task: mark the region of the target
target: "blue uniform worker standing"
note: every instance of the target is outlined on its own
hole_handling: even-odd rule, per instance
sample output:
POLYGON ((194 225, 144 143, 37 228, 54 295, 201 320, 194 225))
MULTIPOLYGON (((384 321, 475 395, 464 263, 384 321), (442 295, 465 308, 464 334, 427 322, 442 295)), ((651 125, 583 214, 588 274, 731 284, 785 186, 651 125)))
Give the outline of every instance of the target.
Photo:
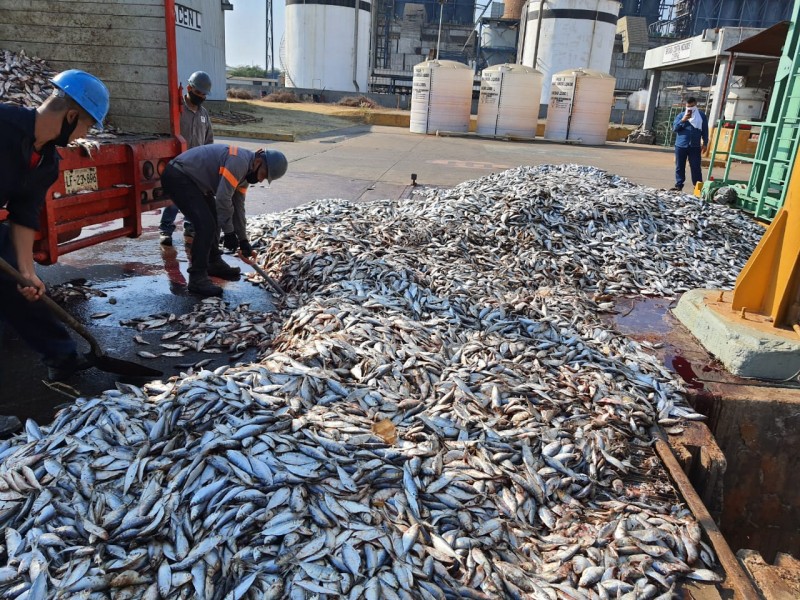
POLYGON ((693 186, 703 181, 701 161, 701 154, 707 145, 709 136, 707 116, 699 109, 695 98, 691 97, 686 100, 686 110, 675 118, 672 130, 676 133, 675 150, 675 185, 671 191, 682 191, 686 177, 686 162, 689 162, 693 186))
POLYGON ((6 276, 0 275, 0 321, 13 327, 24 341, 42 356, 48 368, 48 378, 55 380, 65 379, 75 371, 90 366, 85 357, 78 353, 76 344, 65 328, 39 300, 45 291, 45 286, 35 273, 33 254, 34 239, 40 223, 40 212, 49 189, 58 177, 60 157, 56 148, 65 146, 72 140, 85 136, 91 126, 101 128, 109 106, 109 93, 100 79, 82 71, 70 70, 57 74, 51 81, 56 90, 36 109, 0 104, 0 205, 8 209, 8 220, 0 225, 0 256, 19 270, 33 285, 22 288, 6 276))
MULTIPOLYGON (((189 77, 186 94, 183 99, 184 103, 180 118, 180 126, 181 136, 186 140, 188 149, 207 144, 213 144, 213 132, 209 113, 202 105, 212 88, 210 75, 202 71, 196 71, 189 77)), ((175 222, 179 209, 174 203, 165 207, 162 213, 159 229, 160 233, 160 244, 166 246, 172 246, 172 235, 176 229, 175 222)), ((183 229, 185 238, 189 239, 194 237, 194 228, 188 217, 184 214, 183 229)))
POLYGON ((223 261, 219 245, 220 229, 224 235, 224 247, 233 251, 240 248, 246 255, 253 252, 246 236, 244 200, 248 185, 277 179, 285 175, 289 162, 281 152, 265 149, 254 152, 235 146, 213 144, 192 148, 173 159, 164 170, 161 179, 163 187, 183 214, 191 219, 195 228, 195 236, 191 247, 188 288, 190 292, 205 296, 221 295, 223 290, 210 280, 209 276, 230 280, 237 280, 241 271, 223 261))

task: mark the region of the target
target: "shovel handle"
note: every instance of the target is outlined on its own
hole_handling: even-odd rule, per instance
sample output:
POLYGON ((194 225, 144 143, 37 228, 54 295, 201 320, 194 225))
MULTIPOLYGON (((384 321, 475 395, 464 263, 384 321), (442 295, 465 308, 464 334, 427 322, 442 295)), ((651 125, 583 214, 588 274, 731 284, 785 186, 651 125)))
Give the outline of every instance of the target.
MULTIPOLYGON (((44 293, 38 301, 43 302, 46 307, 61 321, 83 337, 90 345, 93 353, 98 356, 102 356, 103 353, 98 343, 95 339, 83 325, 48 296, 44 293)), ((16 269, 4 259, 0 258, 0 270, 14 280, 23 287, 33 287, 33 284, 16 269)))
POLYGON ((238 258, 253 268, 265 281, 275 291, 283 298, 286 294, 282 287, 272 278, 253 260, 249 257, 245 257, 240 250, 237 253, 238 258))

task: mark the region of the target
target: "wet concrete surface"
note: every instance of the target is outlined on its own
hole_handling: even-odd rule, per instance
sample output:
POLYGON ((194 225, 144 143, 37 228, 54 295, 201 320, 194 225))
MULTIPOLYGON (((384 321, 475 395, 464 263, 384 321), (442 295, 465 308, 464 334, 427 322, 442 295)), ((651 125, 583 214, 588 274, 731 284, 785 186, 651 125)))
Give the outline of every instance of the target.
MULTIPOLYGON (((619 331, 638 341, 653 344, 655 353, 669 370, 678 375, 691 392, 690 397, 698 401, 702 400, 705 390, 705 383, 735 383, 741 380, 727 372, 722 364, 709 354, 671 312, 678 300, 652 297, 618 298, 615 306, 616 314, 611 317, 610 322, 619 331)), ((696 409, 702 412, 702 403, 696 409)))
MULTIPOLYGON (((665 188, 671 186, 673 153, 667 148, 611 144, 596 148, 545 143, 521 143, 416 135, 399 128, 359 126, 295 143, 278 143, 218 137, 219 143, 234 143, 253 150, 265 146, 282 150, 290 160, 288 175, 270 185, 254 185, 247 196, 247 212, 251 215, 285 210, 317 199, 343 198, 358 202, 376 199, 408 197, 413 192, 411 173, 416 173, 420 188, 450 186, 519 165, 574 163, 592 165, 626 177, 639 184, 665 188)), ((60 257, 56 265, 37 269, 42 280, 51 285, 81 277, 108 296, 70 303, 68 309, 84 323, 110 355, 127 360, 139 360, 162 370, 167 378, 180 372, 176 365, 192 362, 192 357, 146 361, 135 354, 138 349, 132 340, 137 331, 120 325, 121 321, 156 313, 186 314, 200 300, 185 291, 188 264, 185 249, 180 245, 165 249, 158 244, 159 211, 143 214, 143 234, 139 239, 121 238, 60 257), (91 319, 91 315, 104 312, 113 313, 102 319, 91 319)), ((46 372, 36 356, 6 327, 3 351, 0 414, 12 414, 46 423, 52 419, 55 407, 68 399, 43 383, 46 372)), ((270 293, 243 280, 238 282, 218 282, 226 289, 223 298, 233 306, 247 302, 254 310, 274 310, 270 293)), ((112 387, 119 378, 92 369, 74 376, 68 383, 85 395, 96 394, 112 387)), ((645 332, 654 323, 634 323, 644 309, 633 307, 626 322, 645 332)), ((227 356, 215 354, 209 368, 227 363, 227 356)), ((648 334, 660 339, 666 333, 658 326, 648 334)), ((174 242, 182 242, 180 215, 174 242)), ((236 258, 226 257, 230 264, 238 264, 236 258)), ((246 273, 250 268, 238 263, 246 273)))

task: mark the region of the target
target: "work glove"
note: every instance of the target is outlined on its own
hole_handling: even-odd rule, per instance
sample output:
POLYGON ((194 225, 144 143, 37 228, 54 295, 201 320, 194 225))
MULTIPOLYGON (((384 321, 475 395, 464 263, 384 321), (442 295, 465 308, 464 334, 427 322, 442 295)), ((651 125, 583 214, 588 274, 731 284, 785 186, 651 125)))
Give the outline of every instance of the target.
POLYGON ((252 247, 250 243, 246 240, 241 240, 239 243, 239 248, 243 256, 249 258, 253 256, 254 252, 252 247))
POLYGON ((225 233, 223 239, 223 244, 224 248, 232 252, 236 252, 239 246, 239 241, 237 236, 235 232, 225 233))

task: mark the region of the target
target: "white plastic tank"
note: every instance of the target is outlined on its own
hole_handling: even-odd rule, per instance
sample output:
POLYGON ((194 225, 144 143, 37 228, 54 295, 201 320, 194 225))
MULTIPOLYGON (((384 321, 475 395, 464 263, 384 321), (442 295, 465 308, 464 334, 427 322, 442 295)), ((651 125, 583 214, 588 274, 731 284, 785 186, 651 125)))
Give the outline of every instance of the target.
POLYGON ((472 100, 473 70, 463 63, 445 60, 429 60, 415 65, 413 72, 410 117, 410 131, 416 133, 430 133, 438 131, 465 132, 469 131, 469 124, 472 100))
POLYGON ((579 67, 606 73, 610 71, 620 3, 616 0, 529 0, 522 10, 517 62, 538 69, 544 76, 541 103, 548 104, 550 97, 550 85, 553 74, 568 69, 579 67), (543 3, 544 11, 539 11, 543 3))
POLYGON ((349 7, 329 3, 306 3, 302 0, 286 0, 285 17, 285 56, 282 61, 286 76, 286 87, 302 88, 364 93, 368 91, 369 53, 371 30, 371 0, 359 0, 349 7))
POLYGON ((757 120, 761 118, 766 100, 766 91, 759 88, 735 88, 729 92, 724 112, 724 118, 730 120, 757 120))
POLYGON ((578 141, 587 145, 601 145, 605 143, 608 132, 611 109, 614 99, 615 78, 606 73, 584 69, 569 69, 553 75, 551 82, 551 94, 548 110, 544 137, 549 140, 562 141, 578 141))
POLYGON ((509 135, 530 138, 535 137, 539 112, 539 101, 543 78, 541 73, 529 67, 515 64, 501 64, 483 69, 481 76, 481 87, 477 115, 477 133, 485 135, 509 135))

